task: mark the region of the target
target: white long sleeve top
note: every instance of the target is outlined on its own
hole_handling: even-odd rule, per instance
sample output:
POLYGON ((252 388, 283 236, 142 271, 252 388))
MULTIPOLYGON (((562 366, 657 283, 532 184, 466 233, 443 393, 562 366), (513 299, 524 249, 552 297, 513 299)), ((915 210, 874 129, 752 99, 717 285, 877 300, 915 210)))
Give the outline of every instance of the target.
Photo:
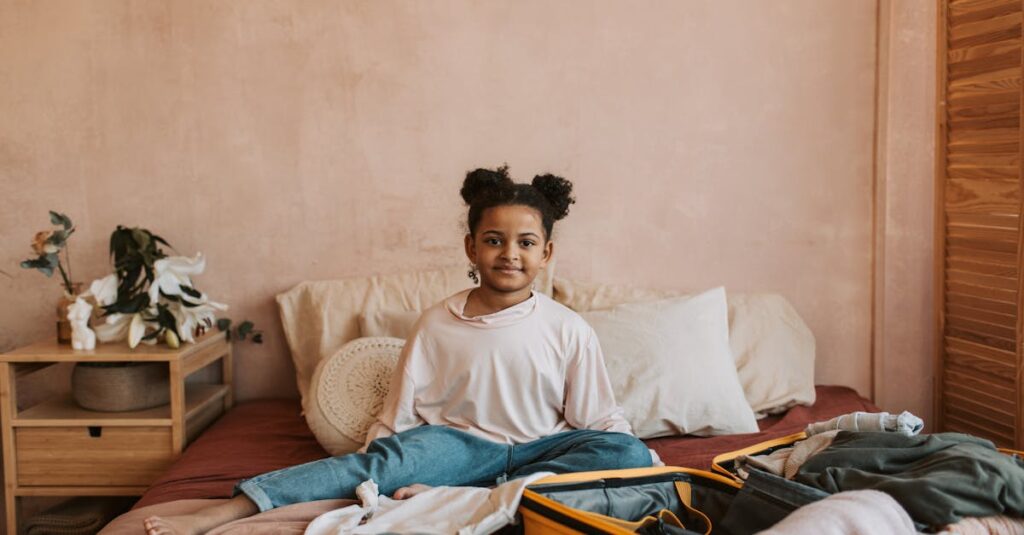
POLYGON ((578 314, 538 292, 522 303, 494 313, 470 318, 463 314, 469 290, 465 290, 424 311, 403 349, 386 399, 376 422, 370 427, 364 448, 374 440, 426 424, 449 426, 498 443, 521 444, 573 428, 605 430, 633 434, 616 403, 595 332, 578 314))

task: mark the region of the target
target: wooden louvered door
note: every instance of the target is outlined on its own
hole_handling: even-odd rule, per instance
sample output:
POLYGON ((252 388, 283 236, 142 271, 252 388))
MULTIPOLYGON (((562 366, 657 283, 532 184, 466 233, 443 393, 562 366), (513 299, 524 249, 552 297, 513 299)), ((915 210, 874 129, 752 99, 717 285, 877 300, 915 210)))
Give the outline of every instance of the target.
POLYGON ((1021 277, 1021 194, 1022 0, 940 0, 937 165, 937 212, 936 225, 938 318, 936 396, 937 430, 964 432, 991 439, 1002 447, 1024 447, 1021 413, 1021 277))

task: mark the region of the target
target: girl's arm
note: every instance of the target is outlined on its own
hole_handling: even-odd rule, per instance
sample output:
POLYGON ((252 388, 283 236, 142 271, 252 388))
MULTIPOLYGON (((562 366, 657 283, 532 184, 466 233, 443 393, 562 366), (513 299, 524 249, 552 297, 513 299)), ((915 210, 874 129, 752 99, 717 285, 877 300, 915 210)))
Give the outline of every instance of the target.
POLYGON ((415 384, 412 366, 421 356, 419 349, 421 345, 419 336, 413 336, 404 346, 395 370, 391 378, 389 390, 377 419, 369 428, 365 442, 359 452, 363 453, 371 442, 379 438, 384 438, 418 426, 424 423, 415 410, 415 384))
POLYGON ((566 372, 566 389, 564 415, 566 422, 578 429, 592 429, 633 434, 629 423, 625 420, 622 409, 616 402, 604 361, 602 351, 595 332, 588 326, 586 335, 580 340, 576 349, 570 357, 566 372))

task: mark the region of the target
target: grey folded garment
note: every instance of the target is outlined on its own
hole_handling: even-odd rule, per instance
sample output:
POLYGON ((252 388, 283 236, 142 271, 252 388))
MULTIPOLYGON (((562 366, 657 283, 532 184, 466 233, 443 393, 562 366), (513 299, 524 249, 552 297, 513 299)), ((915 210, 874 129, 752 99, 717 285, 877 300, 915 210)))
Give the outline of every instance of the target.
POLYGON ((50 508, 31 517, 25 523, 25 528, 27 535, 94 535, 115 517, 130 508, 136 498, 122 498, 75 498, 50 508))
POLYGON ((898 415, 894 415, 887 412, 874 413, 862 412, 855 412, 840 416, 827 421, 809 424, 805 430, 806 434, 810 436, 821 432, 834 430, 870 432, 894 432, 909 436, 917 435, 923 429, 924 421, 906 410, 898 415))

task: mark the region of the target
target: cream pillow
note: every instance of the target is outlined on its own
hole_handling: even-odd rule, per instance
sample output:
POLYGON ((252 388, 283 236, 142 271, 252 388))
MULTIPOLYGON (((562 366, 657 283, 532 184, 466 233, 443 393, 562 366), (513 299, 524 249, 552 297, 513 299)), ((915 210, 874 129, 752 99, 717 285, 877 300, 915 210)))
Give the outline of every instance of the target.
POLYGON ((374 310, 360 315, 360 334, 365 337, 386 336, 407 339, 412 332, 421 314, 421 311, 389 310, 374 310))
POLYGON ((472 282, 466 277, 466 268, 461 265, 448 268, 397 274, 336 280, 303 282, 277 296, 283 328, 295 368, 297 386, 304 403, 315 368, 349 341, 360 337, 359 316, 366 309, 422 310, 453 294, 472 286, 472 282))
POLYGON ((405 342, 396 338, 375 337, 371 338, 361 338, 348 342, 333 355, 320 363, 315 371, 309 392, 304 402, 304 414, 308 424, 321 446, 334 456, 353 452, 360 448, 365 441, 368 429, 380 411, 389 389, 390 380, 405 342))
MULTIPOLYGON (((731 350, 741 384, 748 402, 758 417, 782 411, 796 404, 812 405, 815 400, 814 378, 815 340, 810 330, 789 302, 778 294, 742 294, 730 293, 727 297, 729 309, 729 337, 731 350)), ((556 300, 578 312, 610 308, 625 303, 645 302, 687 295, 681 290, 659 290, 572 280, 556 277, 554 283, 554 296, 556 300)))
POLYGON ((619 305, 609 310, 585 312, 581 314, 596 332, 602 348, 615 395, 636 435, 641 438, 689 434, 707 436, 757 432, 758 428, 754 414, 746 400, 730 352, 728 334, 728 312, 724 288, 719 287, 694 296, 643 303, 619 305))

